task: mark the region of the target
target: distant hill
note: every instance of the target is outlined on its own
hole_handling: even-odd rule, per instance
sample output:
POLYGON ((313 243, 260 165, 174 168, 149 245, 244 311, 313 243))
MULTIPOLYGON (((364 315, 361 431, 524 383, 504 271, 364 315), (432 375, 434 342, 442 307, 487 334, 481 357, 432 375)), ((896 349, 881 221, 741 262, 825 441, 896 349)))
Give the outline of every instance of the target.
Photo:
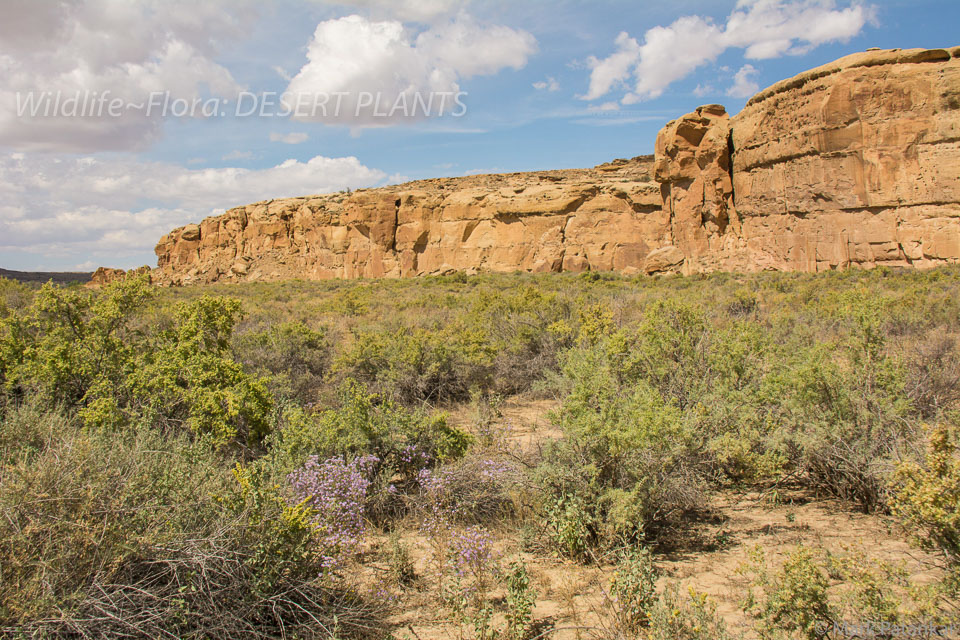
POLYGON ((0 268, 0 277, 16 280, 23 282, 35 282, 44 283, 51 280, 59 284, 67 284, 76 282, 83 283, 89 282, 93 272, 26 272, 10 270, 0 268))

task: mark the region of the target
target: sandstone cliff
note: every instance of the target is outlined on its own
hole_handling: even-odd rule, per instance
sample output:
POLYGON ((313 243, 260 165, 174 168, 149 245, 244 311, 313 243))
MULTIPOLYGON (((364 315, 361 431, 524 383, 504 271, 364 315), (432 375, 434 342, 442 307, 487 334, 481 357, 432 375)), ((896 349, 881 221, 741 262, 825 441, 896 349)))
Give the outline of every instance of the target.
POLYGON ((643 272, 780 269, 809 271, 881 264, 922 267, 960 260, 960 46, 952 49, 871 51, 852 55, 779 83, 759 93, 732 119, 720 105, 708 105, 667 124, 656 139, 655 155, 616 161, 591 169, 538 172, 428 180, 349 193, 282 199, 248 205, 171 232, 157 244, 158 267, 153 279, 167 284, 290 278, 404 277, 453 271, 556 271, 609 270, 643 272))
POLYGON ((652 156, 614 162, 592 169, 477 176, 417 181, 396 186, 336 194, 274 200, 248 205, 170 232, 157 246, 160 280, 177 283, 243 279, 401 277, 461 270, 492 271, 628 270, 643 265, 645 256, 667 242, 665 220, 660 210, 660 190, 652 175, 652 156))

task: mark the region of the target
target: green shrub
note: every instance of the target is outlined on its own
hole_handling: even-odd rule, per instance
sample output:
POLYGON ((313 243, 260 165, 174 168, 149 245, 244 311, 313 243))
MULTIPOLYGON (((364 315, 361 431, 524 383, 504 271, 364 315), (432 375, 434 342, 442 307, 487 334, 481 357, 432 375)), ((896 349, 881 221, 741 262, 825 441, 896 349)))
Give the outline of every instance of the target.
POLYGON ((522 561, 518 560, 510 564, 503 578, 506 588, 505 600, 506 604, 506 637, 510 640, 527 640, 531 634, 533 627, 533 610, 536 603, 536 593, 531 586, 529 574, 522 561))
POLYGON ((825 571, 817 561, 812 551, 801 545, 797 547, 787 559, 780 570, 773 574, 769 572, 762 549, 758 546, 750 553, 750 564, 740 570, 752 575, 752 584, 760 593, 750 592, 743 604, 745 609, 759 620, 758 630, 763 638, 774 637, 781 632, 796 633, 805 638, 813 640, 821 636, 824 629, 832 625, 834 617, 828 598, 828 579, 825 571))
POLYGON ((923 464, 908 461, 899 464, 892 479, 893 489, 892 508, 895 515, 899 516, 924 548, 942 552, 956 568, 960 571, 960 431, 956 427, 944 425, 931 430, 929 437, 929 449, 923 464))
POLYGON ((656 601, 656 583, 658 574, 652 562, 649 551, 645 549, 639 549, 628 553, 618 564, 610 582, 610 604, 619 629, 635 634, 649 625, 653 607, 656 601))
POLYGON ((235 336, 232 342, 232 352, 250 374, 269 379, 270 389, 275 396, 289 398, 303 405, 316 403, 323 384, 323 379, 330 367, 331 349, 325 331, 312 329, 301 322, 281 322, 262 330, 246 332, 235 336))
POLYGON ((155 294, 143 277, 124 279, 108 285, 98 295, 89 291, 46 284, 37 293, 30 305, 0 320, 0 372, 8 392, 36 394, 50 406, 61 403, 73 406, 89 402, 100 389, 113 387, 121 382, 131 366, 139 336, 134 314, 155 294))
POLYGON ((584 503, 578 496, 562 494, 551 503, 546 505, 545 512, 547 523, 555 550, 559 555, 578 560, 585 560, 589 558, 589 553, 595 529, 594 518, 584 503))
POLYGON ((664 588, 649 614, 649 626, 642 637, 646 640, 728 640, 733 637, 728 631, 724 622, 717 614, 715 605, 708 599, 706 594, 696 592, 691 588, 686 599, 680 596, 675 583, 664 588))
POLYGON ((44 285, 26 310, 0 321, 0 365, 8 392, 35 395, 49 406, 61 404, 77 409, 87 427, 113 429, 138 421, 176 425, 183 424, 218 446, 240 440, 255 444, 269 431, 272 399, 263 380, 252 378, 228 354, 228 341, 240 313, 240 302, 204 296, 177 309, 172 327, 149 334, 142 326, 141 310, 156 294, 144 277, 124 279, 111 284, 98 293, 44 285))
POLYGON ((575 331, 573 324, 573 305, 563 296, 536 286, 524 285, 505 292, 480 292, 475 298, 466 321, 472 327, 486 336, 492 360, 491 384, 496 393, 511 394, 527 391, 548 372, 556 370, 561 352, 572 344, 575 331))
MULTIPOLYGON (((184 424, 192 431, 208 439, 215 446, 223 446, 238 441, 252 445, 261 441, 270 432, 273 407, 273 399, 264 380, 249 376, 229 354, 229 342, 233 328, 241 314, 239 301, 205 296, 196 301, 178 306, 173 329, 160 332, 138 360, 126 380, 130 395, 130 408, 149 422, 159 421, 168 425, 184 424)), ((89 425, 102 420, 99 413, 91 415, 89 411, 85 416, 89 425)))
POLYGON ((332 372, 342 379, 354 379, 364 384, 373 391, 394 401, 409 404, 428 402, 443 402, 469 398, 471 389, 489 387, 491 355, 483 333, 454 326, 434 329, 412 328, 405 327, 395 330, 355 331, 351 346, 335 358, 332 372))
MULTIPOLYGON (((58 423, 58 431, 36 452, 0 464, 0 634, 33 637, 129 637, 132 628, 142 637, 174 636, 199 639, 270 638, 290 633, 302 638, 325 637, 317 623, 332 628, 336 619, 344 635, 381 637, 383 607, 366 601, 345 585, 318 580, 320 570, 302 507, 289 504, 272 484, 243 470, 233 482, 223 470, 223 459, 184 434, 163 433, 152 428, 130 429, 116 435, 87 430, 61 416, 36 414, 36 432, 45 433, 47 424, 58 423)), ((30 409, 15 420, 29 420, 30 409)), ((0 428, 7 438, 8 420, 0 428)))

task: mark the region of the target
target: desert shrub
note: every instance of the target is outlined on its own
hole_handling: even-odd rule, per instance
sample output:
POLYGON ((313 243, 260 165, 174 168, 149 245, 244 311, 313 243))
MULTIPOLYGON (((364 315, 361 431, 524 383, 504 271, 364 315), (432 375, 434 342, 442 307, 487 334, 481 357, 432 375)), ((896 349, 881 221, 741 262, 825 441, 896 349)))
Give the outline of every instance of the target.
POLYGON ((649 551, 645 549, 631 550, 620 560, 611 579, 609 601, 617 627, 626 632, 636 634, 649 625, 652 610, 657 598, 656 590, 657 572, 652 562, 649 551))
POLYGON ((285 408, 276 431, 269 440, 270 451, 284 468, 301 465, 310 455, 322 457, 372 455, 378 459, 377 467, 394 469, 408 479, 413 479, 421 468, 457 458, 463 455, 470 443, 469 435, 447 424, 445 414, 432 414, 420 409, 410 409, 370 392, 363 384, 348 379, 338 388, 336 406, 318 411, 309 411, 292 404, 285 408))
POLYGON ((0 461, 0 467, 32 460, 48 447, 55 443, 62 434, 68 432, 71 427, 70 419, 62 409, 47 409, 35 397, 8 407, 0 415, 0 461))
MULTIPOLYGON (((653 317, 649 318, 648 337, 635 340, 621 330, 592 345, 571 350, 564 356, 563 371, 571 387, 556 418, 566 436, 566 441, 548 448, 538 475, 548 513, 563 514, 581 504, 586 517, 574 519, 590 529, 588 540, 610 546, 642 540, 653 541, 661 531, 679 524, 683 516, 699 506, 704 439, 675 396, 663 393, 685 395, 674 386, 681 378, 674 369, 677 361, 659 353, 664 341, 653 336, 653 317)), ((679 330, 673 331, 674 355, 684 353, 697 358, 694 343, 700 341, 679 330)), ((553 525, 566 530, 569 519, 565 517, 553 525)))
POLYGON ((76 409, 88 427, 114 429, 136 421, 186 426, 219 446, 238 440, 255 443, 269 430, 272 401, 264 381, 246 375, 228 353, 229 336, 240 315, 240 302, 207 297, 179 306, 171 328, 148 333, 140 313, 155 292, 142 277, 128 278, 110 284, 99 293, 44 285, 28 308, 3 320, 0 332, 0 365, 8 392, 34 395, 49 406, 60 404, 76 409))
POLYGON ((474 300, 467 322, 487 336, 492 354, 492 386, 495 391, 502 394, 512 394, 528 390, 548 372, 557 369, 560 353, 572 344, 575 334, 573 305, 557 293, 547 292, 527 284, 507 293, 482 291, 474 300))
POLYGON ((727 640, 733 637, 728 631, 723 619, 717 614, 715 605, 708 599, 706 594, 696 592, 691 587, 686 598, 679 595, 676 584, 670 584, 663 589, 649 613, 649 625, 642 637, 646 640, 727 640))
POLYGON ((536 602, 537 594, 531 585, 530 576, 524 563, 520 560, 516 560, 509 565, 503 577, 503 581, 506 589, 505 599, 506 607, 506 637, 510 640, 527 640, 531 634, 533 627, 533 612, 536 602))
POLYGON ((73 406, 88 402, 100 389, 111 387, 121 382, 135 356, 134 345, 138 340, 134 319, 135 313, 155 294, 144 278, 122 279, 108 286, 98 295, 89 291, 46 284, 36 294, 30 304, 0 320, 0 374, 8 392, 35 394, 49 405, 64 403, 73 406))
MULTIPOLYGON (((183 424, 196 433, 207 438, 216 447, 239 441, 253 446, 270 432, 273 401, 265 380, 249 376, 229 354, 229 342, 233 329, 241 314, 239 301, 205 296, 190 303, 180 305, 176 312, 173 328, 159 332, 144 351, 125 381, 130 395, 127 407, 147 421, 170 425, 183 424)), ((113 395, 104 389, 103 403, 92 408, 83 416, 88 424, 105 423, 116 408, 113 395)))
POLYGON ((944 425, 930 431, 928 452, 922 464, 908 461, 899 464, 893 477, 892 511, 901 518, 923 547, 942 552, 955 567, 960 567, 960 431, 956 427, 944 425))
POLYGON ((312 329, 301 322, 282 322, 261 330, 246 332, 235 336, 232 342, 232 351, 249 373, 269 379, 270 389, 275 396, 290 398, 303 405, 316 403, 330 365, 331 348, 325 331, 312 329))
POLYGON ((950 583, 942 581, 918 584, 912 580, 903 560, 897 562, 875 561, 862 550, 856 549, 837 554, 828 554, 827 569, 833 579, 840 583, 833 590, 838 591, 836 607, 841 620, 851 624, 860 621, 869 625, 876 635, 884 635, 884 628, 890 630, 899 625, 903 628, 944 627, 958 623, 957 608, 950 603, 950 583))
POLYGON ((760 307, 758 298, 755 292, 745 288, 740 288, 735 291, 730 302, 727 304, 726 309, 729 314, 736 317, 740 317, 753 316, 758 312, 760 307))
POLYGON ((637 448, 611 456, 607 450, 593 448, 580 442, 566 441, 546 447, 543 461, 535 471, 534 481, 539 488, 539 509, 545 519, 555 550, 573 559, 588 560, 591 547, 610 549, 639 542, 656 543, 665 533, 681 526, 685 517, 702 505, 701 483, 695 473, 687 469, 683 460, 674 465, 654 449, 637 448))
POLYGON ((352 344, 335 358, 332 372, 340 379, 354 379, 364 384, 373 391, 396 402, 411 404, 426 402, 441 402, 468 399, 472 388, 489 386, 491 354, 482 332, 467 330, 462 327, 449 326, 433 329, 403 327, 395 330, 358 330, 354 332, 352 344))
POLYGON ((617 382, 622 385, 643 381, 656 390, 663 399, 682 409, 697 401, 709 381, 707 374, 707 350, 709 337, 706 318, 701 309, 670 297, 653 303, 646 309, 642 320, 634 331, 620 331, 606 345, 607 358, 617 382))
POLYGON ((398 533, 395 532, 390 535, 389 541, 388 560, 390 573, 395 583, 402 587, 410 586, 414 583, 417 577, 415 568, 409 547, 403 543, 398 533))
POLYGON ((432 509, 439 505, 448 512, 449 519, 462 524, 487 524, 501 522, 515 511, 515 493, 523 480, 522 472, 514 462, 487 455, 482 451, 472 451, 460 459, 431 470, 421 470, 417 481, 421 485, 416 507, 421 511, 432 509))
POLYGON ((53 416, 38 416, 46 421, 68 422, 36 453, 0 465, 0 635, 22 634, 39 637, 114 637, 174 635, 185 638, 268 638, 291 632, 301 637, 326 637, 336 618, 345 635, 364 635, 382 625, 375 607, 339 584, 319 580, 320 566, 311 551, 315 546, 301 508, 282 499, 273 485, 241 472, 234 481, 222 469, 222 459, 184 434, 170 434, 146 427, 112 434, 82 429, 75 421, 53 416))
POLYGON ((33 291, 28 287, 14 280, 0 277, 0 319, 7 317, 12 314, 16 313, 28 306, 33 296, 33 291))
POLYGON ((956 339, 941 327, 926 333, 911 345, 911 353, 907 355, 905 389, 921 418, 925 420, 935 419, 943 413, 955 407, 960 399, 960 352, 957 348, 956 339))
POLYGON ((850 335, 834 346, 824 343, 799 351, 771 376, 771 391, 782 398, 777 407, 780 433, 789 456, 814 489, 857 503, 865 512, 883 508, 886 503, 885 488, 894 460, 907 451, 916 438, 918 421, 916 411, 905 390, 903 362, 887 351, 876 304, 854 296, 846 300, 837 316, 850 324, 850 335))
POLYGON ((565 557, 581 561, 590 559, 590 550, 596 540, 596 517, 593 509, 589 509, 580 495, 561 494, 542 506, 554 551, 565 557))
POLYGON ((762 549, 758 546, 751 551, 749 562, 739 570, 752 578, 752 588, 747 594, 742 604, 745 610, 758 619, 758 631, 763 638, 776 637, 783 632, 800 636, 812 640, 823 635, 824 630, 832 626, 834 614, 828 599, 828 577, 825 570, 812 551, 802 545, 795 548, 779 571, 771 572, 768 566, 762 549))
MULTIPOLYGON (((282 586, 288 580, 309 581, 319 576, 332 567, 341 548, 325 536, 328 532, 317 527, 315 519, 324 515, 316 511, 317 504, 302 494, 302 487, 292 481, 294 492, 292 496, 283 493, 280 486, 273 482, 265 466, 253 464, 246 467, 237 462, 232 472, 233 482, 220 494, 215 495, 214 499, 242 523, 242 547, 248 551, 244 563, 251 571, 253 588, 259 593, 268 593, 282 586)), ((340 507, 339 501, 332 504, 323 506, 340 507)))

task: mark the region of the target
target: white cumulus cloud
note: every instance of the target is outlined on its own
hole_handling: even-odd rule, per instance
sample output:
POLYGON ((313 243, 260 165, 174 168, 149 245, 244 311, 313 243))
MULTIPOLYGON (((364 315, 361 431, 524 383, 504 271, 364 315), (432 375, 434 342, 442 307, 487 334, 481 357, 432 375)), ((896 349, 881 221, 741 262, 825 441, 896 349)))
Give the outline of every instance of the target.
POLYGON ((35 96, 60 94, 63 100, 82 91, 86 95, 107 93, 125 103, 145 104, 152 92, 169 92, 170 97, 190 100, 204 96, 232 96, 241 88, 228 70, 213 60, 226 43, 242 35, 254 12, 249 1, 213 0, 201 3, 190 0, 144 0, 126 3, 115 0, 4 0, 0 23, 0 144, 17 148, 62 151, 128 150, 145 146, 158 135, 162 122, 158 109, 149 117, 142 111, 124 109, 118 117, 101 113, 86 117, 26 116, 22 110, 31 92, 35 96))
POLYGON ((555 92, 560 90, 560 86, 557 80, 553 76, 549 76, 544 80, 533 83, 533 88, 539 91, 545 90, 549 92, 555 92))
POLYGON ((726 95, 737 98, 748 98, 757 93, 760 88, 757 82, 753 79, 759 72, 756 68, 749 64, 745 64, 734 76, 734 84, 726 91, 726 95))
POLYGON ((500 25, 483 25, 463 13, 453 19, 442 21, 416 34, 396 20, 375 21, 356 15, 320 22, 308 47, 307 62, 288 85, 285 105, 294 112, 294 119, 361 126, 390 125, 428 115, 448 115, 459 110, 454 97, 460 90, 460 80, 479 75, 492 75, 506 68, 521 69, 536 49, 536 39, 527 32, 500 25))
MULTIPOLYGON (((747 59, 758 60, 805 52, 827 42, 844 41, 860 33, 866 24, 873 19, 874 8, 857 2, 839 9, 835 0, 739 0, 734 10, 722 25, 700 16, 683 16, 667 26, 658 26, 646 31, 642 45, 624 31, 614 41, 615 52, 605 58, 590 57, 586 62, 591 71, 589 87, 583 99, 596 100, 619 88, 626 88, 621 102, 628 104, 660 96, 670 84, 688 75, 697 68, 716 59, 729 48, 742 49, 747 59)), ((740 88, 748 86, 748 74, 744 74, 740 88)))
POLYGON ((48 263, 55 256, 65 265, 73 265, 86 258, 108 266, 130 267, 151 260, 152 250, 158 239, 173 228, 231 207, 270 198, 312 194, 380 184, 388 178, 384 172, 366 167, 355 157, 333 158, 318 156, 305 162, 292 160, 264 169, 221 168, 189 169, 168 163, 140 161, 127 156, 59 158, 33 153, 0 155, 0 245, 0 253, 6 261, 48 263))

